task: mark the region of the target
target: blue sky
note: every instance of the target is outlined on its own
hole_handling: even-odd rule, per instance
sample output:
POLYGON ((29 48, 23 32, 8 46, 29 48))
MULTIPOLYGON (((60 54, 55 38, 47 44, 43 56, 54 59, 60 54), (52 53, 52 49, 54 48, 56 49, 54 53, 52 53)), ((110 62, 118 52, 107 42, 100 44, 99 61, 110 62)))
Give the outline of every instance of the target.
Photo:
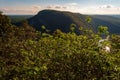
POLYGON ((76 12, 84 14, 120 14, 120 0, 0 0, 0 11, 3 11, 3 13, 8 14, 35 14, 41 10, 46 9, 51 9, 63 11, 67 11, 76 12))

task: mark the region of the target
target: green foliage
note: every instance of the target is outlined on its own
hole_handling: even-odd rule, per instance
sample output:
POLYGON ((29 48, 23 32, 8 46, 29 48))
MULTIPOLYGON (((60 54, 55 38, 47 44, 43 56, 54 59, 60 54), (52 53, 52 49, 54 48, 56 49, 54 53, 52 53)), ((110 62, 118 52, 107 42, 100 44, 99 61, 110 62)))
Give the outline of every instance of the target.
POLYGON ((91 20, 90 16, 88 16, 87 15, 86 20, 89 24, 91 21, 91 20))
POLYGON ((3 15, 0 11, 0 36, 2 36, 9 33, 11 30, 11 25, 10 20, 7 16, 3 15))
MULTIPOLYGON (((116 35, 112 36, 110 41, 112 49, 110 53, 105 52, 100 50, 98 45, 101 38, 98 34, 94 34, 91 30, 86 30, 81 27, 80 26, 80 30, 83 30, 84 34, 82 35, 77 35, 74 33, 64 33, 60 30, 56 30, 53 35, 45 33, 38 32, 34 31, 34 29, 26 23, 21 27, 14 27, 10 33, 12 34, 12 37, 6 36, 4 39, 8 41, 3 41, 3 36, 0 36, 0 44, 1 42, 0 49, 0 80, 119 80, 120 72, 120 44, 119 46, 120 40, 120 36, 116 35), (32 34, 34 34, 34 38, 33 36, 32 34)), ((72 28, 76 25, 71 25, 72 28)), ((105 31, 100 31, 103 32, 105 31)))
POLYGON ((108 29, 108 27, 104 26, 99 26, 98 29, 98 33, 101 34, 109 34, 108 29))
POLYGON ((120 35, 112 35, 111 39, 112 47, 112 49, 113 47, 115 52, 120 52, 120 35))
POLYGON ((43 29, 44 31, 46 28, 44 25, 40 27, 43 29))
POLYGON ((4 12, 0 11, 0 15, 4 12))

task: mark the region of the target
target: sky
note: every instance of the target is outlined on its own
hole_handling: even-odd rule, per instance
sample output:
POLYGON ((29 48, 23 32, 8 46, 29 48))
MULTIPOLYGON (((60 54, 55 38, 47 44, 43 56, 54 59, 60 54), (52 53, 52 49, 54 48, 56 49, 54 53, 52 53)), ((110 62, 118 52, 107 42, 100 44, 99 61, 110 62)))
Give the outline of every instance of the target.
POLYGON ((11 15, 23 15, 27 14, 32 15, 36 14, 40 11, 46 9, 50 9, 64 11, 68 11, 77 13, 86 14, 120 14, 120 0, 0 0, 0 12, 1 10, 4 14, 11 15))

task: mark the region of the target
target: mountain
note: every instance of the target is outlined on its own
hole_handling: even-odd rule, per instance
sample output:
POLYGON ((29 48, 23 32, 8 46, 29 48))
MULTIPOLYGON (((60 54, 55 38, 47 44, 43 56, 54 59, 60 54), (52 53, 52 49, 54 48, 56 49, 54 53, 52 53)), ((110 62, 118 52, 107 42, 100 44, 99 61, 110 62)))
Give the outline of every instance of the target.
POLYGON ((76 32, 79 33, 80 33, 78 30, 79 27, 81 26, 88 29, 93 29, 93 27, 89 26, 89 25, 85 20, 85 16, 80 14, 68 12, 61 11, 49 10, 44 10, 42 11, 41 11, 36 15, 29 19, 28 20, 28 21, 30 25, 35 27, 37 30, 41 30, 41 26, 43 25, 47 27, 45 28, 52 31, 50 32, 56 31, 54 30, 59 29, 64 32, 69 32, 70 30, 70 25, 73 24, 71 23, 76 24, 76 32))
MULTIPOLYGON (((72 23, 76 24, 75 30, 76 28, 76 33, 82 33, 78 31, 79 26, 80 27, 83 27, 87 29, 91 29, 95 32, 97 32, 98 26, 102 26, 100 25, 107 26, 109 28, 109 32, 113 34, 120 34, 120 18, 116 17, 117 16, 103 15, 84 15, 79 13, 75 13, 64 11, 48 10, 43 10, 39 12, 37 12, 39 13, 34 16, 30 16, 32 17, 27 18, 29 24, 35 28, 36 29, 41 31, 42 30, 41 27, 42 25, 46 26, 46 29, 51 30, 49 31, 53 32, 57 29, 59 29, 64 32, 69 32, 70 30, 70 26, 72 23), (89 16, 90 16, 92 20, 91 19, 91 23, 89 23, 86 21, 86 17, 89 16)), ((22 23, 20 21, 19 23, 15 23, 15 25, 22 23)))

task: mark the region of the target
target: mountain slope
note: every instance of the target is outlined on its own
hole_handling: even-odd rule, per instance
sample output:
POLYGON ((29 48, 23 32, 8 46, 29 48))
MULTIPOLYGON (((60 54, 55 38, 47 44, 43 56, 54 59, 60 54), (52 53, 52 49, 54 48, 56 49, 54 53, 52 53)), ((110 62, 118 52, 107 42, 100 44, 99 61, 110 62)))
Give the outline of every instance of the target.
POLYGON ((35 27, 37 30, 41 30, 40 26, 41 27, 43 25, 45 25, 47 29, 51 30, 52 32, 56 30, 57 29, 59 29, 64 32, 69 32, 70 30, 70 26, 72 23, 76 24, 76 32, 79 33, 78 30, 79 27, 81 26, 88 29, 93 29, 93 28, 89 26, 89 25, 85 20, 85 16, 84 16, 80 14, 68 12, 57 11, 53 10, 45 10, 41 11, 36 15, 33 17, 29 19, 28 20, 28 21, 30 25, 35 27))
POLYGON ((119 34, 120 34, 120 19, 112 16, 100 15, 95 15, 91 16, 92 20, 92 23, 91 24, 96 27, 96 30, 98 26, 103 25, 108 27, 110 33, 119 34))

